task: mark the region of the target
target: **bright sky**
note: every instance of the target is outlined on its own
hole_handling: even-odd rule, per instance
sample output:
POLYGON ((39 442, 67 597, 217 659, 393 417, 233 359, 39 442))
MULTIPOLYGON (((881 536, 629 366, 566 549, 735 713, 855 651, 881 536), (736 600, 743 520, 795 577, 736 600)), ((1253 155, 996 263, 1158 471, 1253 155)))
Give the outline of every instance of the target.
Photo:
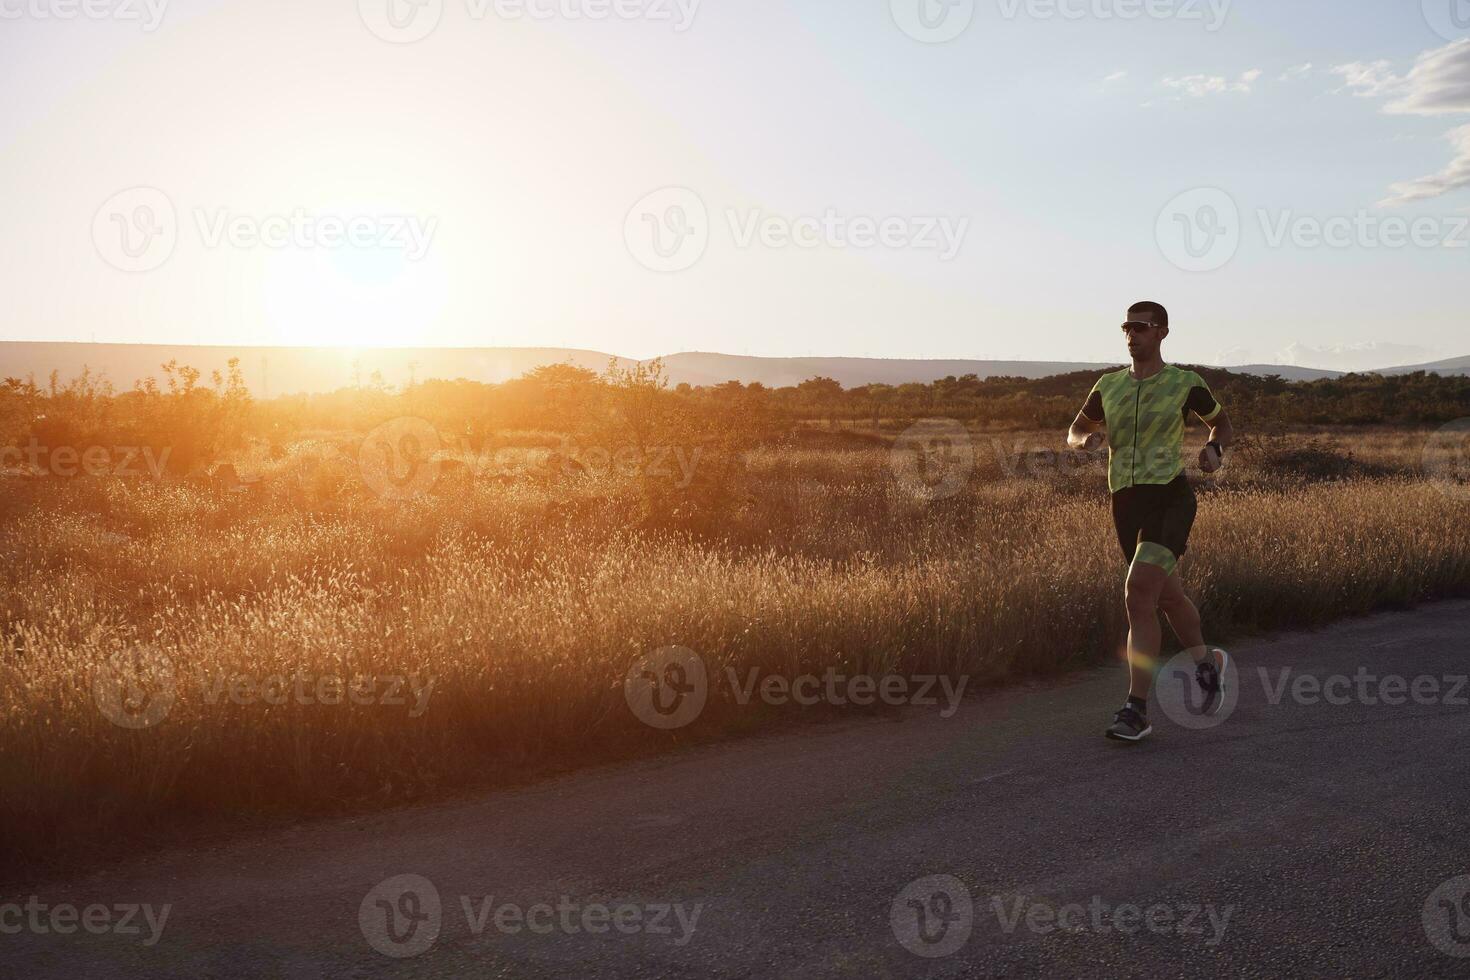
POLYGON ((0 249, 6 292, 3 338, 181 343, 571 346, 641 357, 692 349, 738 353, 1119 360, 1125 307, 1143 297, 1166 302, 1176 323, 1166 356, 1190 362, 1405 363, 1467 354, 1465 286, 1470 265, 1470 2, 1461 0, 841 0, 0 0, 0 181, 8 189, 0 249))

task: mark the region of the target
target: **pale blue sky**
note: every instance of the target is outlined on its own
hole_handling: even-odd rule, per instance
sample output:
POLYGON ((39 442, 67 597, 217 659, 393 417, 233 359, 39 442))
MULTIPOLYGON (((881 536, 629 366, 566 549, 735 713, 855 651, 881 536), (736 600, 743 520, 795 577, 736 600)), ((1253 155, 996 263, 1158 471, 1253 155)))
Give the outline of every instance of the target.
POLYGON ((577 346, 639 356, 693 349, 736 353, 1118 359, 1118 323, 1131 300, 1154 297, 1170 306, 1177 324, 1167 354, 1206 364, 1286 359, 1329 366, 1366 366, 1468 354, 1464 293, 1470 261, 1470 40, 1435 3, 1236 0, 1218 16, 1207 2, 1152 0, 1171 17, 1107 18, 1144 0, 1060 0, 1070 20, 1042 0, 978 0, 970 26, 943 44, 906 35, 886 0, 701 0, 684 31, 656 16, 676 0, 618 0, 646 17, 594 21, 562 15, 585 0, 538 0, 548 17, 475 16, 476 0, 445 0, 435 29, 411 44, 374 35, 375 0, 292 3, 281 0, 165 0, 156 31, 124 18, 146 0, 93 0, 117 18, 57 20, 68 0, 0 0, 0 173, 13 203, 0 242, 8 282, 4 339, 577 346), (639 229, 668 216, 665 197, 648 219, 634 204, 663 187, 688 188, 705 210, 706 247, 676 271, 652 271, 639 229), (1240 213, 1202 271, 1185 271, 1166 204, 1196 187, 1222 190, 1240 213), (775 217, 779 226, 830 212, 843 221, 901 219, 894 243, 855 250, 822 232, 811 249, 740 240, 746 221, 775 217), (291 215, 377 223, 359 247, 212 237, 225 221, 280 229, 291 215), (116 194, 151 187, 173 208, 174 241, 129 273, 112 240, 152 198, 116 194), (1374 247, 1387 219, 1424 219, 1425 245, 1374 247), (922 246, 929 218, 965 232, 952 259, 922 246), (1348 247, 1313 245, 1310 230, 1334 219, 1355 224, 1348 247), (1309 238, 1271 243, 1281 222, 1309 238))

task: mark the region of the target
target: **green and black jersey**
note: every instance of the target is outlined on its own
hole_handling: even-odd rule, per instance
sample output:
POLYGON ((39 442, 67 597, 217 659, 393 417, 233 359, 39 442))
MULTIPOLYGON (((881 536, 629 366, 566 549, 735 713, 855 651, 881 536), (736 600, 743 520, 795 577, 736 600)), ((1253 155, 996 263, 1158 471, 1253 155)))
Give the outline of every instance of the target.
POLYGON ((1207 422, 1214 420, 1222 409, 1198 373, 1167 365, 1157 374, 1141 381, 1134 379, 1127 368, 1104 375, 1091 390, 1082 413, 1093 421, 1106 423, 1110 453, 1109 488, 1114 493, 1132 486, 1169 484, 1184 471, 1181 453, 1186 414, 1194 412, 1207 422))

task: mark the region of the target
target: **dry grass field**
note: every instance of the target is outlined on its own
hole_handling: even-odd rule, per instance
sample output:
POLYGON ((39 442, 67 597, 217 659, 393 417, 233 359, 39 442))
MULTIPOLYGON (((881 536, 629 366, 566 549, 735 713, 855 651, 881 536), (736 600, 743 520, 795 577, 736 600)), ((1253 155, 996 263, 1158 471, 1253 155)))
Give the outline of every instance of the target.
MULTIPOLYGON (((0 518, 3 543, 0 828, 6 859, 32 861, 218 820, 296 815, 400 802, 739 731, 813 713, 802 707, 741 705, 724 670, 796 676, 838 668, 847 675, 942 674, 978 685, 1115 658, 1122 638, 1121 563, 1108 515, 1102 462, 1052 454, 1061 433, 972 434, 961 454, 921 460, 923 438, 816 425, 708 466, 693 446, 655 466, 650 452, 561 455, 544 433, 499 433, 494 457, 445 453, 389 494, 364 461, 374 447, 317 432, 275 448, 252 442, 233 459, 240 481, 136 478, 6 479, 0 518), (708 703, 692 725, 663 731, 638 721, 625 698, 624 677, 639 656, 673 644, 696 651, 712 672, 708 703), (715 495, 709 507, 689 510, 689 490, 715 495)), ((1423 469, 1427 431, 1367 431, 1331 437, 1304 431, 1244 444, 1215 481, 1200 483, 1200 518, 1183 572, 1214 640, 1266 628, 1308 627, 1382 606, 1470 592, 1470 487, 1430 482, 1423 469)))

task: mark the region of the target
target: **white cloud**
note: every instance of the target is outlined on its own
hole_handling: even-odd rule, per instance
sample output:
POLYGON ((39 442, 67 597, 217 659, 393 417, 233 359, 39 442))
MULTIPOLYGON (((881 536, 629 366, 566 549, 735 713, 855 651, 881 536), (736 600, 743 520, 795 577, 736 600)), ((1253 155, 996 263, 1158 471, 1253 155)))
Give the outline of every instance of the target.
POLYGON ((1103 80, 1104 83, 1109 83, 1120 80, 1126 77, 1128 73, 1126 70, 1120 70, 1107 75, 1103 80))
POLYGON ((1385 111, 1392 113, 1430 116, 1461 113, 1470 113, 1470 37, 1420 56, 1404 81, 1402 98, 1388 106, 1385 111))
POLYGON ((1384 110, 1389 113, 1428 116, 1470 112, 1470 39, 1464 39, 1441 48, 1422 53, 1406 76, 1397 74, 1390 61, 1356 62, 1334 67, 1330 71, 1345 80, 1342 90, 1363 98, 1395 98, 1384 110))
POLYGON ((1377 98, 1400 93, 1405 80, 1393 72, 1391 62, 1383 60, 1373 62, 1353 62, 1332 68, 1331 73, 1344 78, 1344 86, 1335 92, 1349 91, 1355 96, 1363 98, 1377 98))
MULTIPOLYGON (((1361 98, 1393 98, 1383 109, 1386 114, 1429 116, 1470 114, 1470 39, 1463 39, 1420 55, 1407 75, 1398 75, 1389 61, 1361 62, 1334 67, 1331 71, 1344 79, 1345 88, 1361 98)), ((1393 184, 1387 197, 1378 204, 1387 207, 1436 198, 1470 186, 1470 125, 1463 125, 1445 134, 1455 153, 1451 162, 1438 173, 1393 184)))
POLYGON ((1313 63, 1310 62, 1299 65, 1290 67, 1279 77, 1279 81, 1288 81, 1297 80, 1305 77, 1310 74, 1314 67, 1313 63))
POLYGON ((1379 202, 1380 206, 1388 207, 1435 198, 1465 187, 1470 187, 1470 123, 1449 132, 1447 138, 1455 150, 1455 156, 1450 164, 1438 173, 1408 181, 1394 183, 1390 189, 1390 196, 1379 202))
POLYGON ((1222 76, 1212 76, 1201 74, 1178 77, 1167 76, 1160 82, 1163 86, 1177 91, 1188 97, 1201 98, 1211 95, 1231 93, 1250 93, 1253 85, 1264 73, 1259 69, 1252 69, 1241 74, 1237 80, 1232 81, 1222 76))

